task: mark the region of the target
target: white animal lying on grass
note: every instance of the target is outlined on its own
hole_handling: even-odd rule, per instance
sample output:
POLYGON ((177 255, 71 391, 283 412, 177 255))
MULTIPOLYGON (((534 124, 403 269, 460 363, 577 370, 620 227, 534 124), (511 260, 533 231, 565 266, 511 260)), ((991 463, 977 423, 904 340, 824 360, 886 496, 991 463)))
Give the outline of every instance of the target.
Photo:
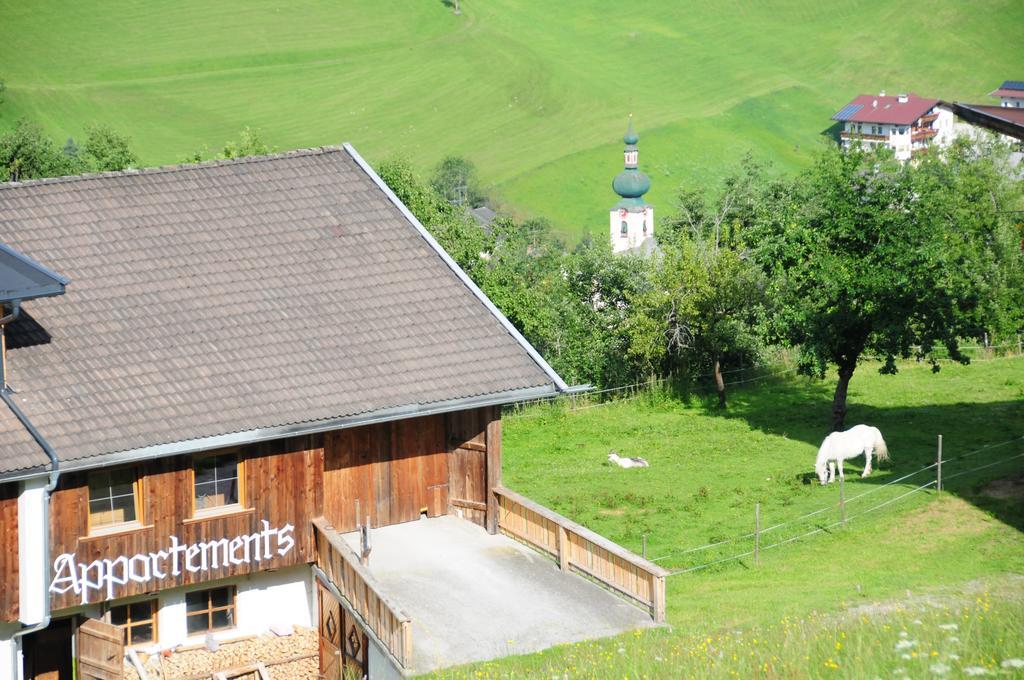
POLYGON ((645 459, 638 457, 620 457, 614 450, 609 453, 608 458, 610 463, 623 468, 642 468, 649 467, 649 463, 645 459))
POLYGON ((842 432, 834 432, 827 436, 820 447, 815 464, 815 471, 822 485, 834 482, 837 462, 840 478, 844 477, 843 468, 843 460, 865 454, 866 462, 862 477, 868 476, 872 470, 872 453, 874 452, 879 460, 888 461, 889 457, 886 444, 880 432, 877 428, 861 424, 842 432))

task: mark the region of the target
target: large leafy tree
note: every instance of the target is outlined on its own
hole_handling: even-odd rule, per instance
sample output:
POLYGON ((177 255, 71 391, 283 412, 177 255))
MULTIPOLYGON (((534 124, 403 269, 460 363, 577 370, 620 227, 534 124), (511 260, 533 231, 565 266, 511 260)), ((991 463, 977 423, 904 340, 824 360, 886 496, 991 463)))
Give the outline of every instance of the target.
POLYGON ((979 163, 963 148, 942 157, 927 158, 919 164, 900 164, 885 152, 825 150, 812 168, 786 187, 778 189, 764 207, 753 233, 756 258, 770 279, 769 296, 776 305, 771 325, 776 338, 800 347, 800 371, 822 377, 829 366, 838 367, 838 381, 833 400, 831 426, 834 431, 844 428, 848 386, 857 366, 865 355, 881 355, 883 373, 896 373, 896 357, 927 360, 937 372, 942 355, 963 363, 968 361, 959 348, 960 338, 977 337, 983 326, 994 281, 1000 278, 993 248, 1001 228, 1001 211, 1009 184, 985 184, 994 177, 995 165, 979 163), (1001 195, 978 196, 984 186, 1001 195))
POLYGON ((742 357, 751 358, 757 354, 759 339, 755 331, 763 301, 764 285, 762 273, 740 250, 715 246, 714 239, 686 238, 676 245, 666 246, 663 256, 654 264, 650 286, 633 298, 634 312, 628 322, 631 338, 630 353, 653 372, 670 368, 675 364, 691 365, 699 370, 711 369, 714 376, 720 407, 727 405, 726 388, 722 373, 725 363, 742 357))
POLYGON ((730 361, 755 358, 760 344, 756 331, 758 318, 763 308, 764 276, 750 257, 744 234, 756 218, 767 184, 762 168, 747 157, 739 169, 725 177, 719 190, 713 193, 701 188, 682 189, 677 198, 677 211, 663 223, 659 238, 664 254, 652 264, 649 285, 633 297, 634 312, 628 320, 631 355, 651 372, 664 372, 677 366, 702 371, 711 370, 715 378, 720 407, 726 407, 727 399, 722 367, 730 361))

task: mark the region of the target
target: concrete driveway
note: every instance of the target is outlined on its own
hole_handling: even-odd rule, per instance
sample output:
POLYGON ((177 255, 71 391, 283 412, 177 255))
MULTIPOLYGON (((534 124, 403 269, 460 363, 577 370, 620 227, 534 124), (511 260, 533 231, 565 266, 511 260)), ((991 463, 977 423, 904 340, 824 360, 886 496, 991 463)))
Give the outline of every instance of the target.
MULTIPOLYGON (((555 645, 612 635, 640 627, 654 626, 649 614, 578 575, 562 573, 554 562, 508 537, 488 535, 483 528, 457 517, 445 516, 374 529, 369 567, 384 592, 411 617, 413 629, 413 662, 410 670, 419 673, 454 665, 541 650, 555 645)), ((358 552, 358 534, 350 533, 343 537, 358 552)))

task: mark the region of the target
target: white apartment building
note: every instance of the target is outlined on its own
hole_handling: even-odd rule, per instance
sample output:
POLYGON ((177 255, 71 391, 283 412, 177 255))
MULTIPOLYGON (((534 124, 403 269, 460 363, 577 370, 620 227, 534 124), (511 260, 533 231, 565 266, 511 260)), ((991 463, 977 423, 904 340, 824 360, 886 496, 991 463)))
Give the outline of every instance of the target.
POLYGON ((953 127, 954 119, 952 112, 939 106, 939 99, 923 98, 913 94, 900 94, 889 97, 883 92, 877 95, 859 95, 836 113, 831 119, 844 123, 839 137, 844 148, 859 144, 869 148, 883 144, 892 149, 897 159, 906 160, 926 151, 938 138, 946 137, 953 127))

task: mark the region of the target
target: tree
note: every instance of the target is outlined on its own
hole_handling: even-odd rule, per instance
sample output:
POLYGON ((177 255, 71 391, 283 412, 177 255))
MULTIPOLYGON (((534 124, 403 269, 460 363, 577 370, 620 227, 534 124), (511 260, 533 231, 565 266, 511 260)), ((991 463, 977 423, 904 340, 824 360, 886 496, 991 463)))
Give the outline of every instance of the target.
POLYGON ((45 135, 39 125, 22 118, 13 129, 0 136, 0 181, 15 181, 79 173, 87 169, 81 159, 63 154, 56 146, 52 140, 45 135))
POLYGON ((451 203, 458 206, 467 207, 478 207, 486 203, 486 197, 480 189, 479 182, 474 164, 466 159, 454 156, 447 156, 435 168, 430 182, 433 189, 451 203))
POLYGON ((458 264, 479 284, 480 269, 483 262, 482 258, 492 249, 492 242, 464 211, 455 208, 416 176, 409 161, 405 159, 391 159, 382 163, 377 169, 378 173, 385 182, 458 264))
MULTIPOLYGON (((776 339, 800 347, 799 370, 805 374, 823 376, 828 366, 836 365, 839 379, 833 398, 831 426, 834 431, 844 428, 848 387, 859 361, 867 354, 884 357, 882 373, 896 373, 896 357, 928 360, 937 372, 942 354, 966 364, 968 360, 959 350, 959 338, 977 336, 983 324, 989 278, 999 267, 989 259, 999 220, 995 209, 973 204, 970 189, 983 171, 964 155, 926 158, 919 165, 898 163, 886 150, 875 151, 826 149, 812 167, 787 186, 777 186, 761 212, 751 238, 756 259, 770 280, 769 295, 776 305, 770 326, 776 339)), ((991 204, 1000 205, 1005 196, 992 196, 991 204)))
POLYGON ((265 155, 272 153, 272 149, 262 141, 258 131, 246 126, 239 134, 238 140, 230 141, 226 142, 221 151, 221 157, 226 159, 265 155))
POLYGON ((678 196, 677 212, 665 221, 659 238, 664 254, 653 266, 650 286, 634 299, 636 311, 630 320, 631 354, 651 371, 666 371, 679 364, 713 372, 720 406, 725 408, 727 400, 722 368, 726 362, 753 358, 758 352, 757 321, 763 306, 764 277, 750 257, 743 235, 755 220, 765 185, 763 169, 748 156, 737 171, 726 176, 719 191, 709 200, 707 191, 699 188, 682 190, 678 196))
MULTIPOLYGON (((273 153, 274 149, 263 142, 259 132, 247 126, 240 131, 238 139, 225 142, 220 151, 212 158, 225 159, 240 158, 254 156, 265 155, 273 153)), ((184 164, 200 163, 210 158, 209 147, 205 146, 185 156, 180 162, 184 164)))
MULTIPOLYGON (((95 124, 88 127, 86 131, 86 138, 83 148, 84 156, 91 169, 100 172, 121 170, 138 165, 138 158, 130 148, 128 138, 117 133, 106 125, 95 124)), ((69 148, 66 143, 65 149, 69 148)), ((73 145, 73 140, 69 140, 73 145)))
POLYGON ((726 407, 727 399, 722 369, 728 359, 751 358, 757 355, 759 341, 756 332, 758 314, 763 303, 764 280, 759 269, 738 249, 715 247, 714 237, 707 239, 686 239, 677 245, 667 245, 651 276, 651 286, 634 299, 636 311, 630 323, 632 340, 631 353, 655 371, 659 368, 663 371, 675 362, 691 363, 701 368, 708 367, 714 374, 720 407, 726 407))

